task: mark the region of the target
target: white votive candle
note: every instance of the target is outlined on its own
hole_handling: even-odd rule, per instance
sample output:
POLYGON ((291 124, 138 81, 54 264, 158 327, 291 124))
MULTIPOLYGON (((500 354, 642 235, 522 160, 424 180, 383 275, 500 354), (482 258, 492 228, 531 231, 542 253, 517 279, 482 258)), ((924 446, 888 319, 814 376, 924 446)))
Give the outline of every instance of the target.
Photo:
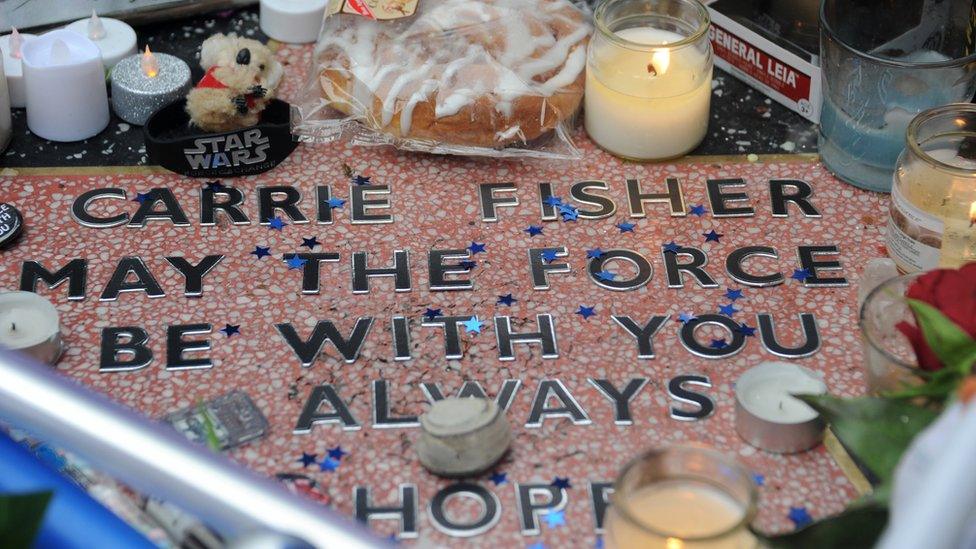
POLYGON ((0 346, 26 354, 45 364, 54 364, 60 356, 62 348, 58 313, 51 302, 35 293, 31 292, 16 291, 12 292, 0 293, 0 346))
POLYGON ((99 50, 92 41, 75 32, 61 29, 49 32, 25 43, 23 49, 23 65, 27 96, 27 122, 31 131, 40 137, 54 141, 78 141, 94 136, 106 127, 109 121, 109 108, 103 66, 99 50))
POLYGON ((121 60, 137 52, 137 38, 134 29, 123 21, 109 18, 100 18, 93 10, 92 17, 70 23, 65 28, 76 32, 87 37, 95 43, 101 53, 104 66, 108 70, 115 66, 121 60))
POLYGON ((324 16, 327 0, 260 0, 260 13, 259 17, 261 31, 271 38, 284 43, 311 43, 317 40, 324 16))
POLYGON ((827 393, 826 383, 815 372, 792 363, 780 362, 764 362, 744 373, 735 384, 736 402, 736 428, 741 437, 754 446, 776 453, 792 453, 806 450, 818 444, 822 438, 823 423, 816 411, 808 405, 793 396, 797 394, 820 395, 827 393))
MULTIPOLYGON (((10 99, 7 83, 4 77, 3 65, 0 63, 0 153, 4 152, 12 137, 12 123, 10 99)), ((2 226, 2 221, 0 221, 0 226, 2 226)))
POLYGON ((16 108, 22 108, 26 106, 26 93, 22 68, 22 48, 24 43, 36 36, 32 34, 19 33, 15 28, 12 33, 0 37, 0 51, 3 57, 3 66, 9 92, 11 107, 16 108))

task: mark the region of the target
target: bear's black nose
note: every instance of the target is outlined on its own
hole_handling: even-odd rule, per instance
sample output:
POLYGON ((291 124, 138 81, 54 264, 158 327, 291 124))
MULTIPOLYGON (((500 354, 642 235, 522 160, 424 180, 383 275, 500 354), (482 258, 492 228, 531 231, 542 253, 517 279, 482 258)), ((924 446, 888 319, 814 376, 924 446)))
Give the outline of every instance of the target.
POLYGON ((238 53, 236 59, 237 64, 246 65, 250 64, 251 58, 251 51, 247 48, 242 48, 238 53))

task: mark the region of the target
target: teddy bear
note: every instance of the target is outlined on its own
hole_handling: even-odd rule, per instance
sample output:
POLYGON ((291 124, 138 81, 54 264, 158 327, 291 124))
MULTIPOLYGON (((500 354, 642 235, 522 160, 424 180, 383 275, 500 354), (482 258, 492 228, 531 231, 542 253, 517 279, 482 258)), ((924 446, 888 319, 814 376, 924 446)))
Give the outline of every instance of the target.
POLYGON ((204 41, 200 53, 201 65, 206 71, 205 75, 188 94, 186 109, 193 125, 207 132, 228 132, 257 124, 261 113, 274 96, 283 75, 283 68, 267 46, 256 40, 239 37, 233 33, 228 35, 216 34, 204 41))

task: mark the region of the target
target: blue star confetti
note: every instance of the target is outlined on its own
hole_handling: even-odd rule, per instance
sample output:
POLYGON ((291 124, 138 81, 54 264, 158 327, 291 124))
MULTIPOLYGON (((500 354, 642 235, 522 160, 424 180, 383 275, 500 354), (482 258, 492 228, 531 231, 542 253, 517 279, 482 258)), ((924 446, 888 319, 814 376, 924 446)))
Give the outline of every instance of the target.
POLYGON ((633 232, 636 225, 632 223, 624 221, 626 222, 621 222, 615 225, 619 229, 620 233, 633 232))
POLYGON ((318 242, 317 237, 313 236, 312 238, 302 238, 303 241, 302 246, 306 247, 312 250, 314 250, 315 247, 320 245, 319 240, 318 242))
POLYGON ((279 217, 275 217, 273 218, 269 218, 268 223, 269 221, 269 228, 272 230, 276 230, 281 231, 287 224, 279 217))
POLYGON ((550 485, 560 489, 568 489, 572 487, 569 477, 560 477, 556 476, 550 485))
POLYGON ((328 450, 328 454, 329 458, 339 461, 345 456, 349 453, 342 450, 341 446, 337 446, 328 450))
POLYGON ((549 528, 555 528, 566 524, 564 512, 562 510, 554 511, 550 511, 544 516, 544 520, 545 520, 549 528))
POLYGON ((549 196, 543 201, 546 205, 554 207, 558 207, 563 205, 561 198, 554 196, 549 196))
POLYGON ((616 277, 616 274, 608 271, 601 271, 595 275, 599 280, 606 281, 614 281, 616 277))
POLYGON ((705 238, 705 242, 716 242, 716 243, 720 242, 720 238, 725 235, 718 233, 711 229, 708 233, 702 233, 705 238))
POLYGON ((507 474, 503 472, 496 472, 489 477, 491 482, 496 486, 507 483, 507 474))
POLYGON ((142 204, 148 200, 152 199, 152 192, 144 193, 137 192, 135 197, 132 201, 142 204))
POLYGON ((498 300, 496 304, 501 305, 511 306, 513 303, 518 301, 510 292, 509 294, 503 295, 498 296, 498 300))
POLYGON ((605 549, 605 544, 604 540, 602 536, 597 536, 596 541, 595 539, 594 549, 605 549))
POLYGON ((263 258, 271 255, 270 251, 270 247, 266 247, 256 246, 254 250, 249 254, 255 256, 259 260, 263 258))
POLYGON ((541 542, 536 542, 528 546, 527 549, 546 549, 544 543, 540 541, 541 542))
POLYGON ((547 250, 541 253, 541 259, 548 263, 553 261, 557 259, 557 252, 551 250, 547 250))
POLYGON ((812 523, 813 521, 805 506, 793 507, 791 506, 787 517, 796 525, 796 529, 800 529, 812 523))
POLYGON ((562 217, 564 222, 577 221, 579 217, 578 211, 575 207, 564 205, 560 207, 560 214, 562 217))
POLYGON ((588 307, 580 305, 578 309, 575 314, 577 314, 581 316, 585 319, 595 315, 595 307, 588 307))
POLYGON ((460 323, 464 326, 467 333, 480 333, 484 323, 482 321, 478 320, 477 316, 473 316, 468 320, 460 323))
POLYGON ((670 253, 678 253, 682 247, 673 241, 670 242, 663 245, 663 251, 670 253))
POLYGON ((753 476, 753 480, 756 485, 761 487, 765 485, 765 476, 761 474, 757 473, 753 473, 752 478, 753 476))
POLYGON ((712 339, 710 345, 711 348, 716 349, 722 349, 727 348, 728 344, 724 338, 719 339, 712 339))
POLYGON ((700 204, 694 206, 690 208, 689 213, 698 217, 702 217, 706 212, 705 206, 700 204))
POLYGON ((726 289, 725 297, 731 301, 735 301, 738 299, 743 298, 742 290, 738 289, 734 290, 730 289, 726 289))
POLYGON ((586 251, 586 255, 588 259, 593 259, 602 257, 604 255, 604 251, 598 247, 586 251))
POLYGON ((688 313, 680 313, 678 317, 678 321, 679 321, 683 324, 693 321, 697 320, 697 317, 692 314, 688 313))
POLYGON ((543 234, 543 227, 539 226, 531 225, 523 230, 530 236, 535 236, 543 234))
POLYGON ((740 309, 736 309, 732 303, 727 304, 719 306, 719 313, 723 315, 727 316, 731 318, 734 314, 741 311, 740 309))
POLYGON ((303 259, 293 254, 290 258, 286 260, 289 270, 294 270, 303 268, 307 261, 306 259, 303 259))
POLYGON ((426 308, 425 312, 423 316, 424 316, 426 320, 431 321, 437 317, 442 316, 442 310, 440 309, 426 308))
POLYGON ((213 180, 206 183, 205 189, 216 192, 223 190, 226 186, 222 184, 219 180, 213 180))
POLYGON ((467 248, 472 255, 480 253, 486 253, 485 244, 479 243, 473 241, 469 247, 467 248))
POLYGON ((365 176, 361 175, 356 175, 353 179, 353 183, 357 185, 371 185, 370 177, 365 176))
POLYGON ((791 278, 799 281, 804 282, 811 277, 811 272, 807 269, 795 269, 793 273, 790 277, 791 278))
POLYGON ((329 204, 330 209, 334 209, 341 208, 346 204, 346 200, 332 197, 327 202, 328 206, 329 204))
POLYGON ((332 458, 328 458, 319 463, 320 472, 321 471, 335 472, 334 471, 339 468, 340 462, 332 458))
POLYGON ((459 266, 469 271, 473 269, 477 266, 477 262, 470 260, 459 261, 459 266))
POLYGON ((219 330, 220 332, 224 333, 227 338, 240 334, 240 325, 235 325, 225 324, 225 327, 219 330))
POLYGON ((736 331, 746 337, 754 337, 756 332, 756 328, 748 326, 745 322, 736 328, 736 331))
POLYGON ((313 454, 302 452, 302 457, 297 460, 302 463, 303 467, 308 467, 308 466, 316 463, 317 458, 317 454, 311 453, 313 454))

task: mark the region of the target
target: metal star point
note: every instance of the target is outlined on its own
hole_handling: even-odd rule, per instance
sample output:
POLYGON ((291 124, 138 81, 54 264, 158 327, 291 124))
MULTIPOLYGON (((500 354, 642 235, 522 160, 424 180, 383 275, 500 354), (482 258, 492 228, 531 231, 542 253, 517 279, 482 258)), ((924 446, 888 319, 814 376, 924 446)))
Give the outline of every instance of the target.
POLYGON ((219 330, 220 332, 224 333, 227 338, 240 334, 240 325, 225 324, 225 327, 219 330))
POLYGON ((723 305, 719 307, 719 313, 726 316, 731 317, 736 313, 742 311, 735 308, 733 304, 729 303, 730 304, 723 305))
POLYGON ((588 307, 580 305, 578 309, 575 314, 577 314, 581 316, 585 319, 595 315, 595 307, 588 307))
POLYGON ((302 452, 302 456, 297 461, 302 463, 303 467, 308 467, 308 466, 316 463, 317 459, 317 454, 313 453, 311 454, 302 452))
POLYGON ((440 309, 426 308, 425 312, 423 316, 429 321, 430 321, 437 317, 442 316, 442 310, 440 309))
POLYGON ((543 227, 539 226, 531 225, 523 231, 527 233, 531 236, 543 235, 543 227))
POLYGON ((725 235, 718 233, 711 229, 708 233, 702 233, 705 238, 705 242, 716 242, 716 243, 720 242, 720 238, 725 235))
POLYGON ((287 224, 279 217, 275 217, 273 218, 269 218, 268 223, 269 221, 269 228, 272 230, 276 230, 281 231, 287 224))
POLYGON ((330 198, 327 202, 328 206, 332 209, 342 208, 345 204, 347 200, 336 198, 330 198))
POLYGON ((315 247, 320 245, 319 240, 318 242, 317 237, 313 236, 312 238, 302 238, 303 241, 302 246, 307 247, 310 249, 314 249, 315 247))
POLYGON ((731 301, 736 301, 736 300, 744 297, 741 289, 731 290, 733 289, 727 289, 726 294, 725 292, 725 297, 731 301))
POLYGON ((461 322, 465 329, 467 333, 480 333, 484 323, 482 321, 478 320, 477 316, 472 316, 469 320, 461 322))
POLYGON ((266 247, 256 246, 254 250, 249 254, 255 256, 259 260, 263 258, 271 255, 270 251, 270 247, 266 247))
POLYGON ((663 245, 663 251, 670 253, 678 253, 682 247, 673 241, 670 242, 663 245))
POLYGON ((632 223, 628 222, 622 222, 614 225, 619 229, 620 233, 633 232, 636 225, 632 223))
POLYGON ((289 270, 302 269, 307 262, 307 260, 299 257, 293 254, 286 260, 289 270))
POLYGON ((467 248, 472 255, 480 253, 486 253, 485 244, 476 242, 473 241, 469 247, 467 248))
POLYGON ((604 251, 598 247, 586 251, 587 257, 589 259, 599 258, 604 255, 604 251))
POLYGON ((512 306, 514 302, 519 301, 510 293, 508 294, 498 296, 498 299, 496 304, 501 305, 512 306))
POLYGON ((705 206, 700 204, 694 206, 690 208, 689 213, 698 217, 704 216, 706 212, 705 206))
POLYGON ((342 450, 341 446, 336 446, 336 447, 328 449, 328 454, 329 458, 339 461, 345 456, 349 453, 342 450))

